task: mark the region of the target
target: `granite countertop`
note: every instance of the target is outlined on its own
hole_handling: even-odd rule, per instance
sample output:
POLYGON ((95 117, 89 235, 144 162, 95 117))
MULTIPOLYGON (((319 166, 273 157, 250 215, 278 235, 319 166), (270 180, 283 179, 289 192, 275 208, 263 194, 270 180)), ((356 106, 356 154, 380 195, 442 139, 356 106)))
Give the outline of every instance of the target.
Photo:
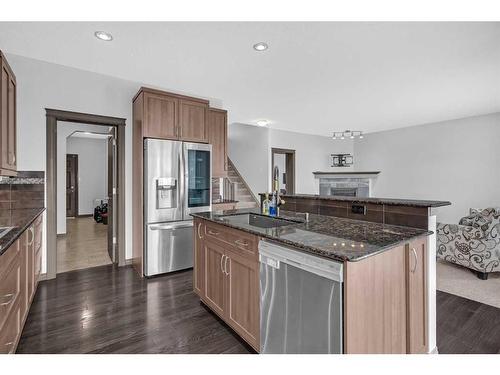
POLYGON ((420 200, 406 199, 383 198, 367 197, 366 198, 360 197, 334 196, 323 196, 311 194, 300 194, 286 195, 286 194, 281 197, 286 198, 298 198, 311 199, 322 200, 345 201, 357 203, 367 203, 389 205, 393 205, 415 207, 439 207, 451 205, 451 202, 447 201, 420 200))
POLYGON ((22 234, 46 208, 30 208, 28 209, 6 209, 0 210, 0 215, 2 222, 2 227, 14 227, 1 238, 0 239, 0 257, 8 249, 10 245, 19 238, 22 234))
POLYGON ((298 249, 312 254, 339 261, 357 261, 382 252, 396 246, 407 242, 418 237, 429 235, 433 233, 422 229, 398 226, 328 216, 309 214, 309 222, 304 222, 303 216, 296 215, 295 213, 282 211, 279 216, 284 219, 294 220, 293 224, 281 227, 263 228, 252 225, 225 221, 221 216, 248 213, 260 214, 258 209, 240 209, 221 212, 206 212, 190 214, 194 217, 200 218, 257 235, 264 238, 292 246, 298 249))

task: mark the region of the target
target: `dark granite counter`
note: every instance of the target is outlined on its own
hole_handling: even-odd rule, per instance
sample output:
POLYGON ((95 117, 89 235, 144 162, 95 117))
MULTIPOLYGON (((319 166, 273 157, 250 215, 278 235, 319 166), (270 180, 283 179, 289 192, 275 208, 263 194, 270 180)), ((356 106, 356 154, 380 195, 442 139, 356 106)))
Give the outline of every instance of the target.
POLYGON ((382 252, 388 249, 421 236, 426 236, 433 233, 423 229, 382 224, 378 223, 335 217, 311 214, 308 222, 304 222, 304 218, 292 212, 281 211, 280 217, 289 220, 293 220, 293 224, 281 227, 263 228, 247 224, 230 222, 224 220, 221 216, 228 215, 235 215, 249 212, 259 214, 259 209, 241 209, 221 212, 207 212, 191 214, 191 216, 200 218, 257 235, 264 238, 292 246, 303 251, 339 261, 357 261, 382 252))
POLYGON ((8 249, 10 245, 19 238, 22 234, 46 208, 26 208, 24 209, 6 209, 0 210, 0 216, 3 226, 14 227, 1 238, 0 239, 0 256, 8 249))
POLYGON ((447 201, 420 200, 406 199, 380 198, 370 197, 362 198, 364 197, 323 196, 311 194, 295 194, 293 195, 282 195, 283 198, 286 202, 286 198, 308 199, 321 200, 337 201, 357 203, 367 203, 385 205, 389 205, 413 207, 439 207, 451 205, 451 202, 447 201))

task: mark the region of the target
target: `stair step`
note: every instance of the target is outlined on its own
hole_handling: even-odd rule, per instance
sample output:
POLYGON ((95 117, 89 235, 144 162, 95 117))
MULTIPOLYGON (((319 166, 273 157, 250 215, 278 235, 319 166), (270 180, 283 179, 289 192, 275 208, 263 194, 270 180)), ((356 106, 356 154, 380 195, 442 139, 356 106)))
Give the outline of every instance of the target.
POLYGON ((236 206, 236 208, 253 208, 257 207, 257 203, 253 202, 238 202, 236 206))

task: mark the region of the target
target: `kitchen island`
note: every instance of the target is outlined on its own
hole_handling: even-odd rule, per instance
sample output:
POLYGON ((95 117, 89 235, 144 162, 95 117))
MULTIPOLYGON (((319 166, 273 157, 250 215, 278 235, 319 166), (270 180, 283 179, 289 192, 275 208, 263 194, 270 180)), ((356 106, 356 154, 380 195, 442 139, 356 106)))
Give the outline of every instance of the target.
POLYGON ((291 251, 314 255, 325 262, 337 262, 342 268, 343 289, 341 294, 342 312, 341 353, 427 353, 429 349, 427 330, 427 287, 426 278, 427 236, 433 233, 426 229, 400 226, 314 214, 310 214, 308 220, 298 213, 282 211, 279 219, 264 217, 255 210, 234 210, 222 212, 206 212, 193 214, 195 222, 194 289, 202 301, 231 327, 259 353, 261 349, 260 336, 261 327, 259 241, 266 241, 288 247, 291 251))

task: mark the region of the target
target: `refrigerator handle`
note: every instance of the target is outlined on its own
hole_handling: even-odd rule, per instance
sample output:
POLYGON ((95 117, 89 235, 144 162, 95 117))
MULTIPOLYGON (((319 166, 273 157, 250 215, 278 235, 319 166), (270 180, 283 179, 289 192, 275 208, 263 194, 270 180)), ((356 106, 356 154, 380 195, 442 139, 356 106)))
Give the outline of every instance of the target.
POLYGON ((179 188, 179 202, 181 209, 182 218, 185 219, 186 206, 187 206, 186 202, 187 196, 186 192, 185 169, 185 160, 184 143, 182 143, 180 148, 180 152, 179 161, 180 159, 179 168, 179 181, 180 179, 179 188))

